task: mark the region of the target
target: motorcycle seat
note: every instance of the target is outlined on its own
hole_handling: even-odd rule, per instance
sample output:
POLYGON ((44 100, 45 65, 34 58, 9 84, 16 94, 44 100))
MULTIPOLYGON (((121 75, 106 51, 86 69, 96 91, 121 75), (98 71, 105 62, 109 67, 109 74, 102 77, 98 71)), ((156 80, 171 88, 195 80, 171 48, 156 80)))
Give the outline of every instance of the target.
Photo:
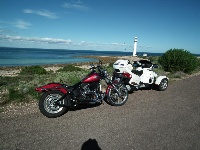
POLYGON ((141 76, 143 74, 143 70, 138 71, 140 70, 132 70, 131 72, 139 76, 141 76))

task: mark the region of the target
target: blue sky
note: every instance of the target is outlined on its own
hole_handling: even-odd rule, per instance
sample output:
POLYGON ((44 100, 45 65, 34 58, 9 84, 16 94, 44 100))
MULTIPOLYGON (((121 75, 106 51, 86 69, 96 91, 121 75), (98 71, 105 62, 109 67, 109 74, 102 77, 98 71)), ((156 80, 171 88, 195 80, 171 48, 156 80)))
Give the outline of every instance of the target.
POLYGON ((39 48, 67 49, 82 50, 100 50, 123 51, 133 51, 133 43, 134 37, 138 37, 138 51, 143 52, 151 52, 155 53, 160 52, 164 52, 172 48, 179 48, 187 50, 193 53, 200 54, 200 0, 0 0, 0 46, 12 47, 39 48))

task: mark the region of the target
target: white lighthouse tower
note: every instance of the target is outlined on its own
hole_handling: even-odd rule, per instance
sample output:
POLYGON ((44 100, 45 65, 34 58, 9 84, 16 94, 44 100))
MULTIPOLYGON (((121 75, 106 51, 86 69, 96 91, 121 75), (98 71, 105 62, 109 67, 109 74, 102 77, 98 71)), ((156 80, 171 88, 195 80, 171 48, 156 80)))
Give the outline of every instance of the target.
POLYGON ((135 37, 134 42, 134 43, 133 56, 138 56, 136 55, 137 45, 137 37, 135 37))

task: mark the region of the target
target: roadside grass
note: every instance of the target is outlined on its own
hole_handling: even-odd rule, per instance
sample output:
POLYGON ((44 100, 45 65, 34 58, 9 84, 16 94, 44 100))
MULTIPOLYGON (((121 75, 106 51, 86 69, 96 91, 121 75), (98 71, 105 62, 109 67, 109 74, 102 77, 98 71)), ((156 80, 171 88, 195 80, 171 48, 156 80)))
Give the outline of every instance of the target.
MULTIPOLYGON (((34 72, 24 71, 23 69, 23 73, 19 73, 18 76, 10 77, 0 77, 0 107, 4 106, 11 103, 26 102, 39 99, 40 94, 34 91, 36 87, 44 85, 48 83, 55 83, 57 82, 69 85, 72 85, 76 83, 86 76, 89 72, 89 70, 85 70, 77 67, 77 68, 73 66, 72 68, 70 64, 70 70, 66 70, 66 66, 62 68, 64 69, 58 70, 54 73, 52 71, 44 72, 44 74, 40 72, 38 74, 34 72)), ((29 69, 30 71, 30 67, 25 67, 29 69)), ((37 68, 39 67, 35 67, 33 68, 37 68)))
MULTIPOLYGON (((36 87, 44 85, 48 83, 62 83, 68 85, 72 85, 76 83, 85 77, 90 71, 89 69, 82 69, 78 67, 74 67, 78 65, 76 64, 77 65, 71 64, 73 65, 63 65, 61 69, 57 70, 56 72, 50 71, 44 71, 42 66, 33 67, 31 68, 35 71, 31 71, 30 67, 23 67, 21 72, 16 76, 10 77, 0 76, 0 112, 4 111, 3 110, 3 106, 7 105, 11 103, 24 103, 35 100, 38 100, 41 94, 34 91, 36 87)), ((153 63, 158 64, 158 68, 154 69, 155 72, 159 75, 165 75, 169 77, 171 83, 172 82, 178 80, 176 79, 181 79, 189 75, 182 72, 175 72, 171 73, 169 72, 165 72, 161 66, 158 63, 158 57, 154 56, 156 57, 148 57, 152 62, 153 63)), ((101 57, 95 56, 96 59, 101 59, 103 63, 103 67, 107 70, 109 75, 112 76, 113 70, 113 66, 112 68, 113 63, 117 60, 117 57, 101 57)), ((199 65, 198 67, 192 74, 200 72, 200 58, 199 60, 199 65)), ((84 63, 84 65, 86 64, 89 66, 90 63, 84 63)), ((99 64, 96 61, 95 64, 99 64)))

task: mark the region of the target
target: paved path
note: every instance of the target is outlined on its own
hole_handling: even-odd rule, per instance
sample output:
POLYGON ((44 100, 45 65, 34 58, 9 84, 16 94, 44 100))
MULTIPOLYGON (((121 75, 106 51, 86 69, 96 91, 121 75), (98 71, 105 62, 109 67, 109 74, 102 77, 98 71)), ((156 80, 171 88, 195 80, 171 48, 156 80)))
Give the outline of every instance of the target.
POLYGON ((100 149, 105 150, 159 150, 200 150, 200 76, 193 77, 172 83, 166 91, 162 92, 150 90, 138 91, 129 95, 129 99, 125 105, 121 107, 114 107, 106 104, 96 107, 78 110, 69 112, 60 118, 52 119, 47 118, 37 111, 30 114, 11 117, 4 117, 1 112, 0 118, 0 150, 36 150, 40 149, 44 150, 48 149, 55 150, 85 150, 90 148, 96 150, 100 149))

